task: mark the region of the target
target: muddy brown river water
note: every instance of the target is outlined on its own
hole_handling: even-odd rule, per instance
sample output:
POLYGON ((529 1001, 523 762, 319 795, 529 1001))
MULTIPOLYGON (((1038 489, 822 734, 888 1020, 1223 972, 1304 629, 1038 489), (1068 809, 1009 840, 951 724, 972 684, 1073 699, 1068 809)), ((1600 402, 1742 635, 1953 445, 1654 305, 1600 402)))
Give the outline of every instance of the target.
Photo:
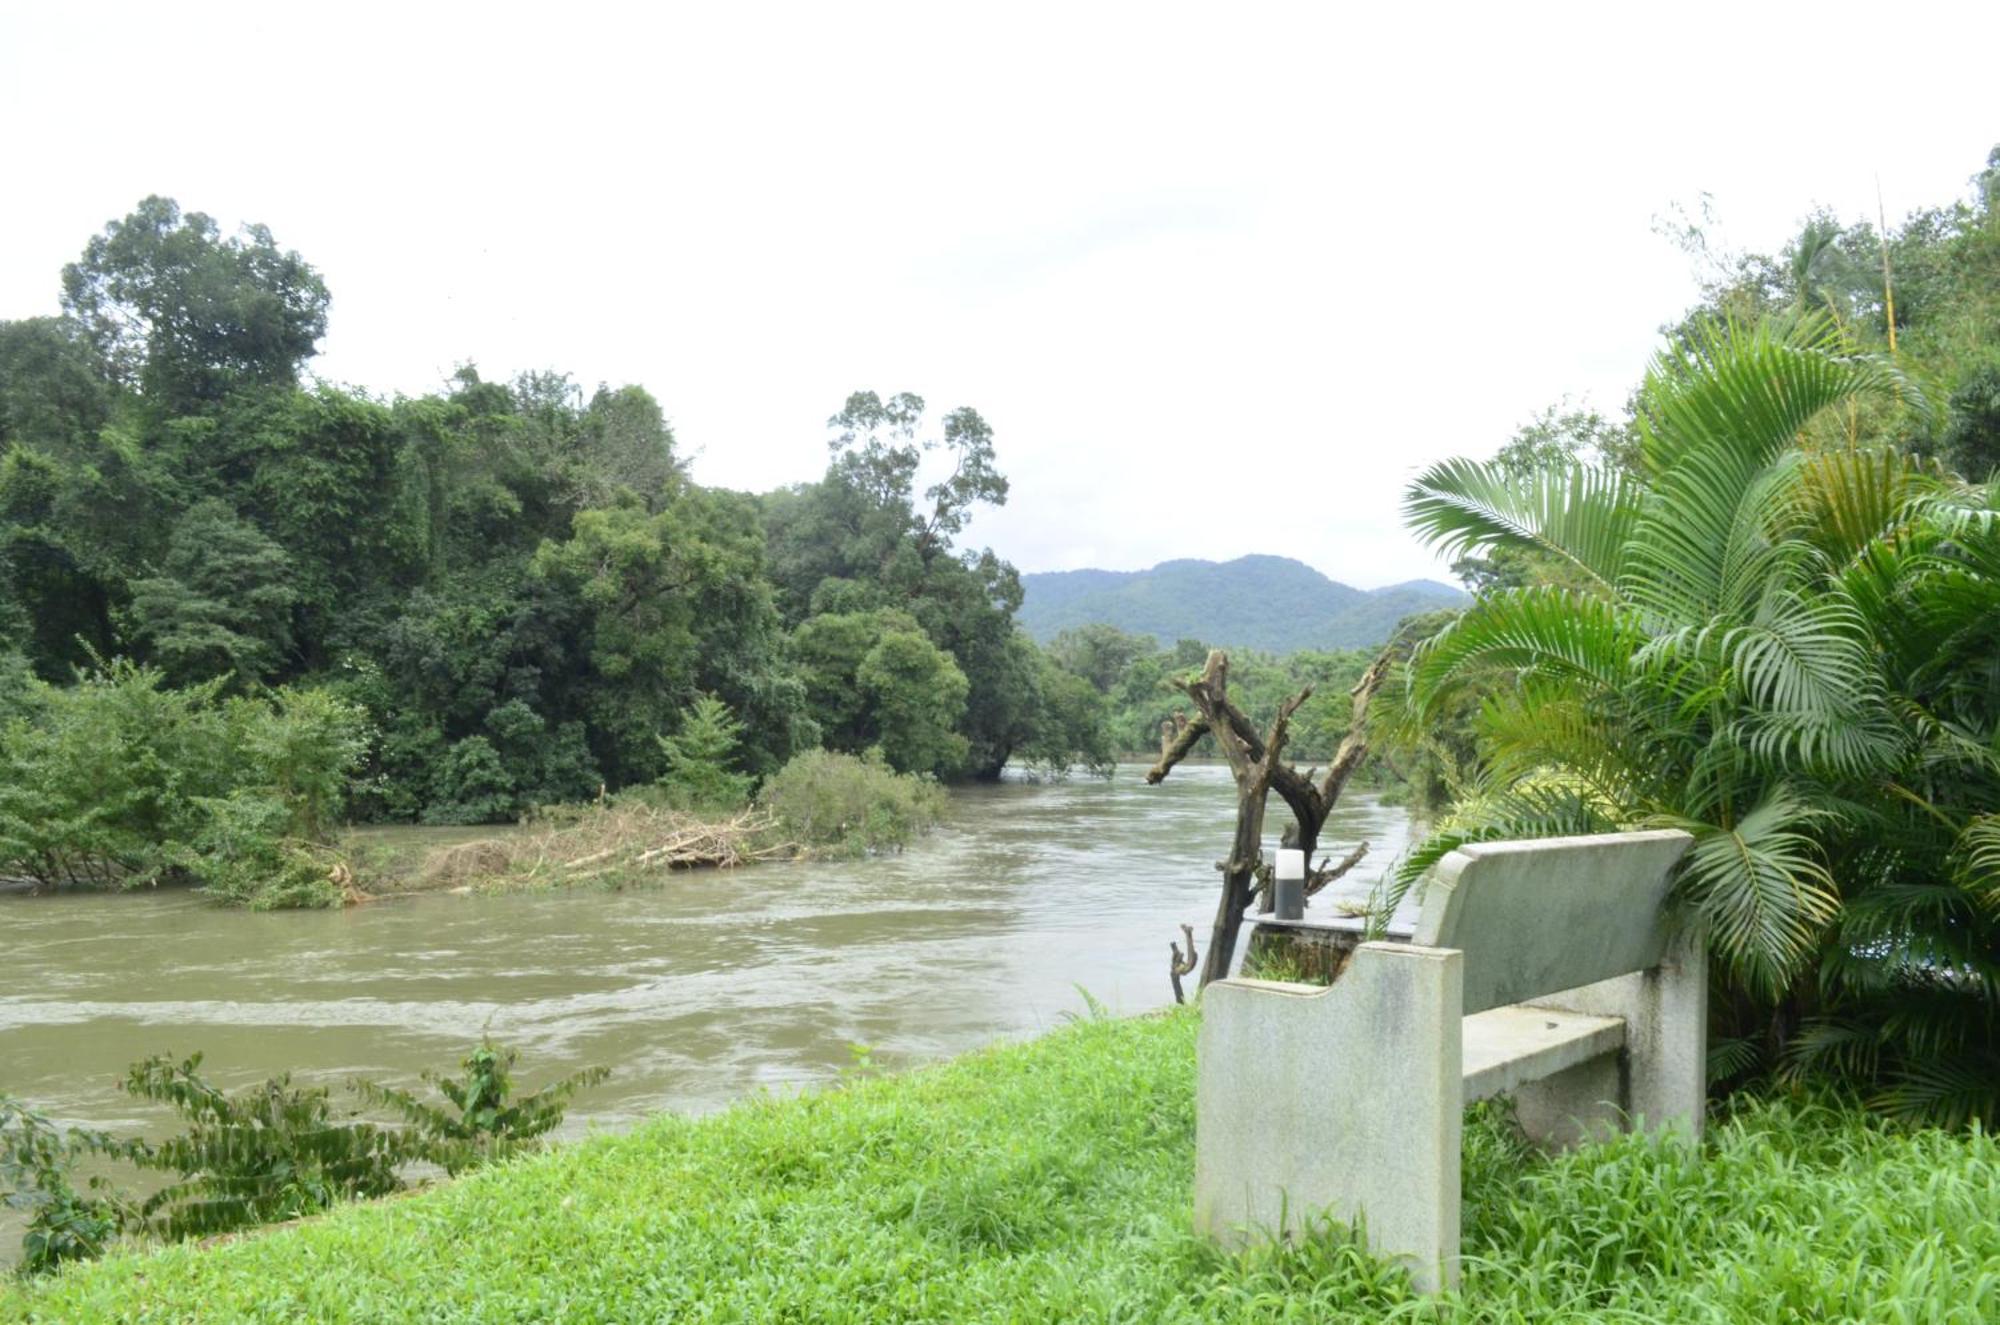
MULTIPOLYGON (((0 1087, 63 1121, 159 1135, 169 1116, 122 1094, 117 1084, 126 1065, 153 1052, 202 1053, 213 1079, 233 1089, 290 1068, 303 1080, 339 1082, 358 1075, 411 1084, 422 1069, 451 1066, 485 1032, 521 1051, 519 1081, 528 1087, 588 1063, 612 1064, 612 1080, 578 1097, 566 1130, 621 1126, 655 1110, 707 1111, 759 1090, 786 1091, 835 1078, 864 1043, 877 1067, 898 1068, 1048 1028, 1084 1005, 1079 986, 1117 1013, 1138 1012, 1170 1002, 1166 947, 1185 921, 1204 942, 1235 802, 1224 768, 1186 765, 1155 789, 1130 765, 1111 779, 956 789, 944 827, 899 856, 680 874, 623 891, 413 897, 334 912, 256 914, 216 908, 187 893, 0 898, 0 1087)), ((1334 852, 1363 837, 1374 845, 1358 876, 1376 877, 1405 847, 1407 815, 1354 793, 1328 825, 1323 847, 1334 852)), ((0 1229, 0 1261, 14 1249, 0 1229)))

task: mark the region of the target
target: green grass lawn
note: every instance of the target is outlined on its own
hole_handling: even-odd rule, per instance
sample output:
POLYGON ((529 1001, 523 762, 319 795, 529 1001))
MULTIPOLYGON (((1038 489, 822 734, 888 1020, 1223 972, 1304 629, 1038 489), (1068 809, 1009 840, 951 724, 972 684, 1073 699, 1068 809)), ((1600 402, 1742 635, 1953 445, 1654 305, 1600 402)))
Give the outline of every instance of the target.
POLYGON ((756 1101, 704 1120, 662 1117, 628 1135, 591 1139, 411 1198, 355 1208, 213 1248, 130 1253, 0 1297, 0 1320, 660 1321, 1325 1321, 1347 1318, 1687 1321, 2000 1321, 2000 1145, 1982 1134, 1898 1133, 1842 1109, 1808 1103, 1750 1103, 1714 1123, 1702 1152, 1631 1138, 1547 1160, 1522 1151, 1492 1115, 1467 1127, 1464 1284, 1456 1298, 1415 1299, 1400 1276, 1330 1236, 1285 1253, 1224 1257, 1191 1236, 1193 1013, 1130 1021, 1093 1021, 928 1070, 797 1099, 756 1101))

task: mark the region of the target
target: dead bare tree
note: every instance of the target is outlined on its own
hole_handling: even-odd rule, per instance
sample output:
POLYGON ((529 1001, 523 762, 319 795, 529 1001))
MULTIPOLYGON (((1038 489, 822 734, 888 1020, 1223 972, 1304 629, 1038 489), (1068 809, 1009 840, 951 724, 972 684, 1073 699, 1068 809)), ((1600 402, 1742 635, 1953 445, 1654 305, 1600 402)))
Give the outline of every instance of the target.
MULTIPOLYGON (((1198 678, 1174 683, 1194 704, 1198 716, 1169 732, 1163 723, 1161 758, 1145 777, 1148 784, 1159 784, 1205 735, 1213 735, 1231 769, 1237 788, 1237 822, 1228 858, 1216 865, 1223 875, 1221 895, 1199 986, 1228 975, 1244 916, 1261 888, 1260 875, 1267 875, 1261 855, 1267 795, 1275 791, 1291 811, 1294 822, 1283 837, 1313 861, 1320 833, 1346 784, 1367 753, 1366 719, 1370 703, 1388 675, 1393 655, 1387 650, 1377 658, 1350 692, 1352 705, 1350 726, 1326 772, 1300 772, 1281 758, 1292 717, 1313 692, 1311 685, 1281 703, 1267 734, 1261 734, 1227 694, 1228 660, 1224 651, 1214 650, 1198 678)), ((1336 865, 1324 861, 1309 870, 1306 892, 1313 895, 1357 865, 1368 849, 1365 842, 1336 865)))

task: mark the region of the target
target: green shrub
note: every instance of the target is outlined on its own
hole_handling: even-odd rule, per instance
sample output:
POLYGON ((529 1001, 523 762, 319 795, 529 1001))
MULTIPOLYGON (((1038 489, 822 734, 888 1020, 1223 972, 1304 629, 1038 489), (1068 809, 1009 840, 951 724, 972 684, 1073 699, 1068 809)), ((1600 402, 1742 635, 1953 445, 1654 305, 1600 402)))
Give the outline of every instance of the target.
POLYGON ((780 830, 801 845, 818 850, 853 854, 901 848, 939 821, 947 795, 928 777, 895 773, 875 751, 864 757, 822 750, 801 753, 768 781, 759 800, 773 815, 780 830))
POLYGON ((198 807, 204 812, 189 843, 172 842, 165 853, 167 859, 210 897, 258 910, 331 907, 341 904, 343 892, 330 876, 334 855, 289 833, 290 813, 283 802, 258 791, 240 791, 228 797, 203 799, 198 807))
POLYGON ((279 690, 255 697, 222 697, 220 680, 179 690, 166 688, 158 670, 116 660, 62 688, 31 680, 0 726, 0 873, 29 876, 50 887, 143 885, 188 881, 214 890, 219 898, 256 905, 322 905, 338 899, 309 850, 324 841, 342 806, 346 780, 365 747, 360 710, 323 692, 279 690))
POLYGON ((142 1203, 142 1216, 169 1239, 209 1235, 314 1213, 343 1200, 379 1197, 402 1187, 398 1166, 420 1156, 410 1137, 369 1123, 336 1121, 328 1091, 322 1087, 294 1087, 288 1073, 231 1097, 199 1076, 199 1054, 179 1063, 159 1055, 132 1066, 124 1086, 134 1096, 171 1106, 191 1124, 188 1131, 156 1146, 140 1147, 135 1157, 140 1166, 170 1173, 177 1179, 142 1203))
MULTIPOLYGON (((79 1193, 72 1179, 76 1158, 83 1153, 119 1150, 119 1146, 100 1134, 81 1131, 61 1132, 44 1116, 0 1092, 0 1206, 26 1215, 20 1270, 27 1274, 41 1274, 69 1261, 90 1259, 99 1256, 136 1213, 127 1201, 114 1196, 79 1193)), ((85 1190, 93 1193, 107 1189, 105 1178, 91 1177, 85 1190)))
POLYGON ((315 1213, 344 1201, 384 1196, 404 1188, 402 1169, 412 1163, 433 1163, 453 1174, 533 1147, 560 1124, 575 1093, 608 1077, 608 1067, 588 1067, 529 1095, 514 1097, 511 1076, 517 1052, 484 1041, 462 1061, 464 1076, 456 1081, 424 1073, 454 1107, 442 1110, 407 1091, 356 1080, 354 1093, 399 1115, 408 1126, 399 1129, 336 1113, 328 1088, 294 1086, 287 1073, 230 1096, 199 1075, 200 1054, 179 1062, 161 1054, 132 1065, 123 1084, 129 1095, 170 1106, 186 1121, 188 1130, 156 1145, 84 1129, 63 1129, 0 1092, 0 1206, 26 1214, 21 1269, 30 1275, 103 1254, 120 1234, 138 1232, 174 1240, 203 1237, 315 1213), (103 1174, 92 1175, 80 1191, 71 1178, 77 1160, 84 1156, 108 1157, 173 1176, 166 1185, 143 1202, 115 1189, 103 1174))
POLYGON ((514 1097, 511 1072, 518 1052, 485 1041, 462 1061, 463 1078, 452 1080, 430 1071, 422 1075, 452 1106, 446 1110, 407 1090, 359 1080, 353 1083, 355 1090, 371 1103, 396 1113, 408 1124, 418 1154, 454 1175, 531 1147, 559 1125, 575 1092, 606 1080, 611 1070, 601 1066, 586 1068, 527 1096, 514 1097))
POLYGON ((737 758, 741 726, 724 702, 712 695, 699 695, 674 736, 659 738, 668 768, 658 782, 674 807, 696 811, 729 811, 738 809, 749 800, 753 779, 732 769, 737 758))

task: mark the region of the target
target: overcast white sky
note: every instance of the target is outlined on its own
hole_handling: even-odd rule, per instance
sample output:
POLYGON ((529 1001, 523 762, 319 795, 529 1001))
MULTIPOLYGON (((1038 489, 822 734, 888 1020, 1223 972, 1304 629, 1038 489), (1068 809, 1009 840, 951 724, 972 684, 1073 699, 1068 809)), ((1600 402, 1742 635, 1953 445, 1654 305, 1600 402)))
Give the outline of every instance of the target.
POLYGON ((1362 587, 1442 572, 1398 525, 1400 487, 1428 460, 1495 449, 1532 412, 1566 395, 1615 409, 1694 285, 1687 260, 1652 231, 1654 217, 1709 192, 1729 246, 1775 249, 1814 203, 1872 217, 1878 174, 1891 214, 1959 197, 2000 135, 2000 5, 1768 5, 1533 6, 922 5, 48 5, 0 7, 0 121, 8 126, 0 241, 0 318, 56 312, 59 270, 104 223, 156 191, 232 226, 260 220, 321 270, 334 295, 319 375, 384 393, 429 391, 466 359, 490 376, 556 366, 587 384, 641 382, 661 400, 702 482, 755 489, 818 476, 825 462, 823 422, 852 389, 916 390, 941 411, 972 403, 991 420, 1014 498, 968 531, 1027 570, 1142 567, 1167 557, 1287 553, 1362 587))

